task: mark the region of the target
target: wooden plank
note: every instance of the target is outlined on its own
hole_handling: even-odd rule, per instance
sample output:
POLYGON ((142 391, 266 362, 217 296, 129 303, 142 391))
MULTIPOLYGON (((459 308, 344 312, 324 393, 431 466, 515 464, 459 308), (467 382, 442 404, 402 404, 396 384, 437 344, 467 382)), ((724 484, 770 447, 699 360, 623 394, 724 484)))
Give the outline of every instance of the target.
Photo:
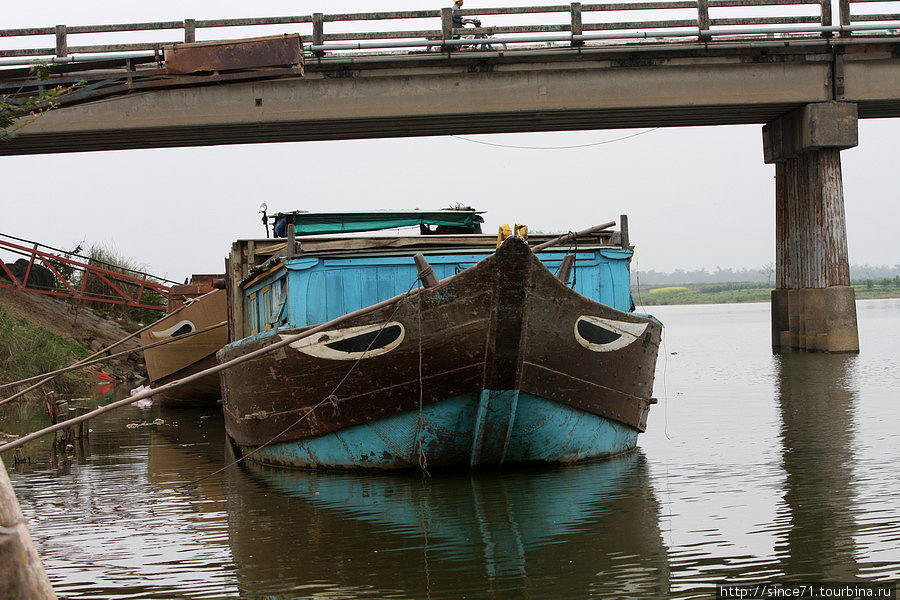
POLYGON ((0 539, 0 592, 3 598, 37 600, 48 600, 56 598, 32 540, 2 459, 0 459, 0 539))
MULTIPOLYGON (((805 23, 818 24, 821 15, 811 15, 809 16, 775 17, 741 18, 729 18, 711 19, 711 26, 766 25, 800 24, 805 23)), ((719 33, 727 33, 727 31, 716 32, 719 33)))
POLYGON ((56 57, 65 57, 68 55, 67 36, 66 25, 58 25, 55 27, 56 45, 56 57))
POLYGON ((813 5, 819 3, 815 0, 727 0, 709 0, 709 6, 718 8, 723 7, 772 6, 799 5, 813 5))

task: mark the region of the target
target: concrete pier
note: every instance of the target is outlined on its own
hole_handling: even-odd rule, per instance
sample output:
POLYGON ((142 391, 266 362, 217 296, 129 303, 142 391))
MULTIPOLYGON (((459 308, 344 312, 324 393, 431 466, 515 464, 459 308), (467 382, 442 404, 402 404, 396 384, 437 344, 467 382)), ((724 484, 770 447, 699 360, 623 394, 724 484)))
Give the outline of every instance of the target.
POLYGON ((856 104, 843 102, 824 102, 805 105, 766 124, 763 129, 765 163, 776 163, 776 288, 772 294, 772 347, 775 352, 785 349, 832 352, 859 352, 854 290, 850 282, 840 157, 840 150, 856 146, 858 141, 856 104))

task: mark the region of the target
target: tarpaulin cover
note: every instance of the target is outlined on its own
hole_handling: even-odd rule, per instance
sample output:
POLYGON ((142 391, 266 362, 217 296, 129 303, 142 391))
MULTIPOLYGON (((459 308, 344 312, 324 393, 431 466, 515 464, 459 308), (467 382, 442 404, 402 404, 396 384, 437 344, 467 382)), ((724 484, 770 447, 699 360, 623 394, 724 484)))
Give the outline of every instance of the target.
POLYGON ((275 217, 293 216, 295 232, 297 236, 369 231, 423 225, 464 227, 471 229, 473 233, 480 232, 480 224, 482 220, 477 211, 461 211, 440 210, 436 211, 374 211, 370 212, 296 213, 279 214, 275 217))

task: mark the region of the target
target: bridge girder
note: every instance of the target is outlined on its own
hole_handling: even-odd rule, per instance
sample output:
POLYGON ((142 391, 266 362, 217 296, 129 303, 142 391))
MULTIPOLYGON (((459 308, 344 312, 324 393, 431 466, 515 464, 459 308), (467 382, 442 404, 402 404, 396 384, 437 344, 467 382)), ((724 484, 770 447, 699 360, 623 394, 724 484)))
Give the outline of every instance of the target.
POLYGON ((900 45, 873 42, 837 48, 823 41, 798 48, 690 49, 605 53, 582 51, 517 54, 408 56, 402 61, 395 54, 358 60, 348 56, 307 65, 305 76, 141 91, 53 110, 21 129, 14 141, 0 145, 0 155, 275 142, 486 133, 763 123, 807 103, 840 100, 857 103, 860 118, 900 116, 900 45))

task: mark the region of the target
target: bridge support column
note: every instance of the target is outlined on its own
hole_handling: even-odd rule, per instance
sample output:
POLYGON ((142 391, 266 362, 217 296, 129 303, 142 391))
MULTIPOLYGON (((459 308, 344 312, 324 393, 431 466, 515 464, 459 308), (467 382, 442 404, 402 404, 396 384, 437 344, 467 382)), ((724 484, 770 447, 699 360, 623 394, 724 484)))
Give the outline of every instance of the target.
POLYGON ((858 142, 856 104, 841 102, 825 102, 806 105, 765 125, 763 131, 765 163, 776 163, 776 288, 772 294, 772 347, 775 352, 785 349, 854 353, 859 351, 855 294, 850 282, 840 157, 840 150, 856 146, 858 142))

